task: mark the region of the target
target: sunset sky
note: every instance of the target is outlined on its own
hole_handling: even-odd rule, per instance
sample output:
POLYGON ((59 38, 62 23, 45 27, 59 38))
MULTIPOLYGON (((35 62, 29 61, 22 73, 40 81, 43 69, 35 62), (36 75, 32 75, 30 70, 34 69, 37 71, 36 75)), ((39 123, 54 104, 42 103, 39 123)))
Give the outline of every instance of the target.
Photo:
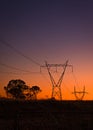
MULTIPOLYGON (((85 99, 93 100, 93 41, 93 4, 92 0, 14 0, 16 1, 10 0, 1 0, 0 3, 0 95, 4 95, 3 87, 6 86, 11 79, 21 79, 25 81, 27 85, 35 85, 39 86, 42 90, 41 94, 37 95, 41 98, 51 98, 51 91, 52 87, 50 79, 47 72, 46 68, 42 68, 42 73, 40 73, 40 66, 45 65, 45 61, 51 64, 64 64, 69 59, 69 64, 73 65, 73 73, 69 67, 68 67, 63 79, 62 85, 61 90, 62 88, 62 95, 63 99, 75 99, 75 97, 72 93, 75 85, 78 91, 82 91, 84 84, 88 93, 84 98, 85 99)), ((55 78, 55 82, 59 79, 55 78)), ((59 70, 61 74, 62 70, 60 69, 59 70)), ((59 78, 59 71, 57 74, 59 78)))

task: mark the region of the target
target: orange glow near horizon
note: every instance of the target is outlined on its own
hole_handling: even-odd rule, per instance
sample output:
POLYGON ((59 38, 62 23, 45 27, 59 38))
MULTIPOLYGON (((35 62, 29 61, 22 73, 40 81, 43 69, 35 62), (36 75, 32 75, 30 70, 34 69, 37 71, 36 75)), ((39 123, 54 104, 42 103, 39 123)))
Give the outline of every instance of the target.
MULTIPOLYGON (((37 2, 33 0, 31 1, 26 1, 12 2, 2 0, 0 10, 0 69, 0 94, 5 95, 3 87, 7 85, 10 80, 15 79, 20 79, 26 82, 27 85, 31 86, 36 85, 41 87, 42 91, 39 95, 38 93, 38 98, 51 98, 52 86, 50 78, 48 74, 47 69, 42 69, 42 73, 36 73, 40 71, 40 66, 45 65, 44 61, 46 61, 50 64, 64 64, 66 60, 69 60, 69 64, 73 65, 73 74, 70 68, 67 69, 65 74, 63 80, 61 87, 62 94, 62 98, 68 100, 75 99, 75 97, 72 93, 74 90, 74 86, 76 86, 77 91, 82 91, 84 85, 87 93, 89 94, 85 94, 84 99, 91 100, 93 99, 93 59, 93 12, 93 2, 80 1, 76 0, 72 1, 68 0, 68 2, 62 0, 56 1, 58 0, 52 1, 41 1, 37 2)), ((57 82, 59 73, 54 78, 57 82)))
MULTIPOLYGON (((92 100, 92 93, 93 95, 92 90, 93 90, 92 87, 92 76, 91 74, 91 78, 87 75, 83 74, 85 75, 79 75, 79 73, 77 73, 77 77, 78 75, 79 79, 81 82, 75 81, 77 80, 73 73, 72 73, 70 69, 67 69, 67 70, 63 78, 62 85, 61 84, 62 99, 65 100, 76 100, 75 96, 71 93, 74 91, 74 86, 76 86, 76 90, 78 91, 82 91, 83 89, 84 84, 86 88, 86 90, 85 91, 89 93, 84 95, 84 100, 92 100), (85 79, 83 80, 80 79, 85 79)), ((21 79, 25 81, 28 86, 31 86, 36 85, 40 87, 42 91, 38 95, 38 99, 46 99, 51 98, 52 90, 52 86, 50 78, 48 74, 49 73, 45 73, 43 72, 39 74, 25 75, 20 75, 19 77, 17 76, 10 76, 12 75, 7 76, 6 80, 3 74, 2 79, 3 83, 2 81, 0 85, 1 87, 1 92, 0 94, 3 96, 5 96, 5 93, 3 87, 6 86, 11 79, 21 79)), ((60 76, 59 77, 58 73, 56 79, 53 73, 53 75, 56 82, 57 82, 60 76)))

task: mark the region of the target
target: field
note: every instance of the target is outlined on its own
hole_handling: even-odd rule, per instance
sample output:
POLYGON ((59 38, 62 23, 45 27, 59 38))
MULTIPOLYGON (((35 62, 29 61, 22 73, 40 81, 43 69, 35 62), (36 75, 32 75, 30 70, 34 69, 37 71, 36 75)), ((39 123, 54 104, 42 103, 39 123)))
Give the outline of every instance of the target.
POLYGON ((53 101, 49 100, 43 101, 45 100, 35 101, 20 101, 6 100, 2 99, 1 101, 0 99, 0 130, 39 130, 37 129, 44 130, 84 130, 92 130, 93 128, 93 101, 53 101))

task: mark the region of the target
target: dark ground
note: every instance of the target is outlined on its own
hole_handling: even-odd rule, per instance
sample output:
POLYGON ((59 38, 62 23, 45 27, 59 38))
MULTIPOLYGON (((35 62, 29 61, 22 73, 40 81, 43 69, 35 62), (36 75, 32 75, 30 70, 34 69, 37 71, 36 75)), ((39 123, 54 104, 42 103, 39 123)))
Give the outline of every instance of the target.
POLYGON ((49 100, 45 101, 20 101, 6 100, 2 99, 4 100, 0 100, 0 130, 92 130, 93 128, 93 101, 53 101, 49 100))

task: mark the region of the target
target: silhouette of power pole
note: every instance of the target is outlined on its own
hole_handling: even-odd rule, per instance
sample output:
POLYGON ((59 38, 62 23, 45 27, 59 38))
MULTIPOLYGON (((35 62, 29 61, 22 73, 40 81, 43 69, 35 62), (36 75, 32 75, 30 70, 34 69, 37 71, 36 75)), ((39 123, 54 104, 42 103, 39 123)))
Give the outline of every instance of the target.
POLYGON ((45 61, 45 66, 40 66, 42 67, 46 67, 51 81, 52 85, 52 93, 51 98, 53 99, 57 99, 55 97, 57 96, 59 100, 63 100, 62 99, 61 86, 64 75, 66 70, 67 66, 72 67, 72 65, 68 65, 68 59, 65 64, 49 64, 46 62, 45 61), (58 82, 56 83, 53 76, 52 75, 51 69, 49 68, 54 67, 56 68, 56 73, 57 71, 57 70, 58 67, 62 67, 63 68, 61 76, 59 78, 58 82))
POLYGON ((74 87, 74 92, 71 93, 74 94, 76 98, 76 100, 83 100, 84 97, 86 93, 89 93, 85 91, 85 86, 83 87, 83 91, 76 91, 75 85, 74 87))

